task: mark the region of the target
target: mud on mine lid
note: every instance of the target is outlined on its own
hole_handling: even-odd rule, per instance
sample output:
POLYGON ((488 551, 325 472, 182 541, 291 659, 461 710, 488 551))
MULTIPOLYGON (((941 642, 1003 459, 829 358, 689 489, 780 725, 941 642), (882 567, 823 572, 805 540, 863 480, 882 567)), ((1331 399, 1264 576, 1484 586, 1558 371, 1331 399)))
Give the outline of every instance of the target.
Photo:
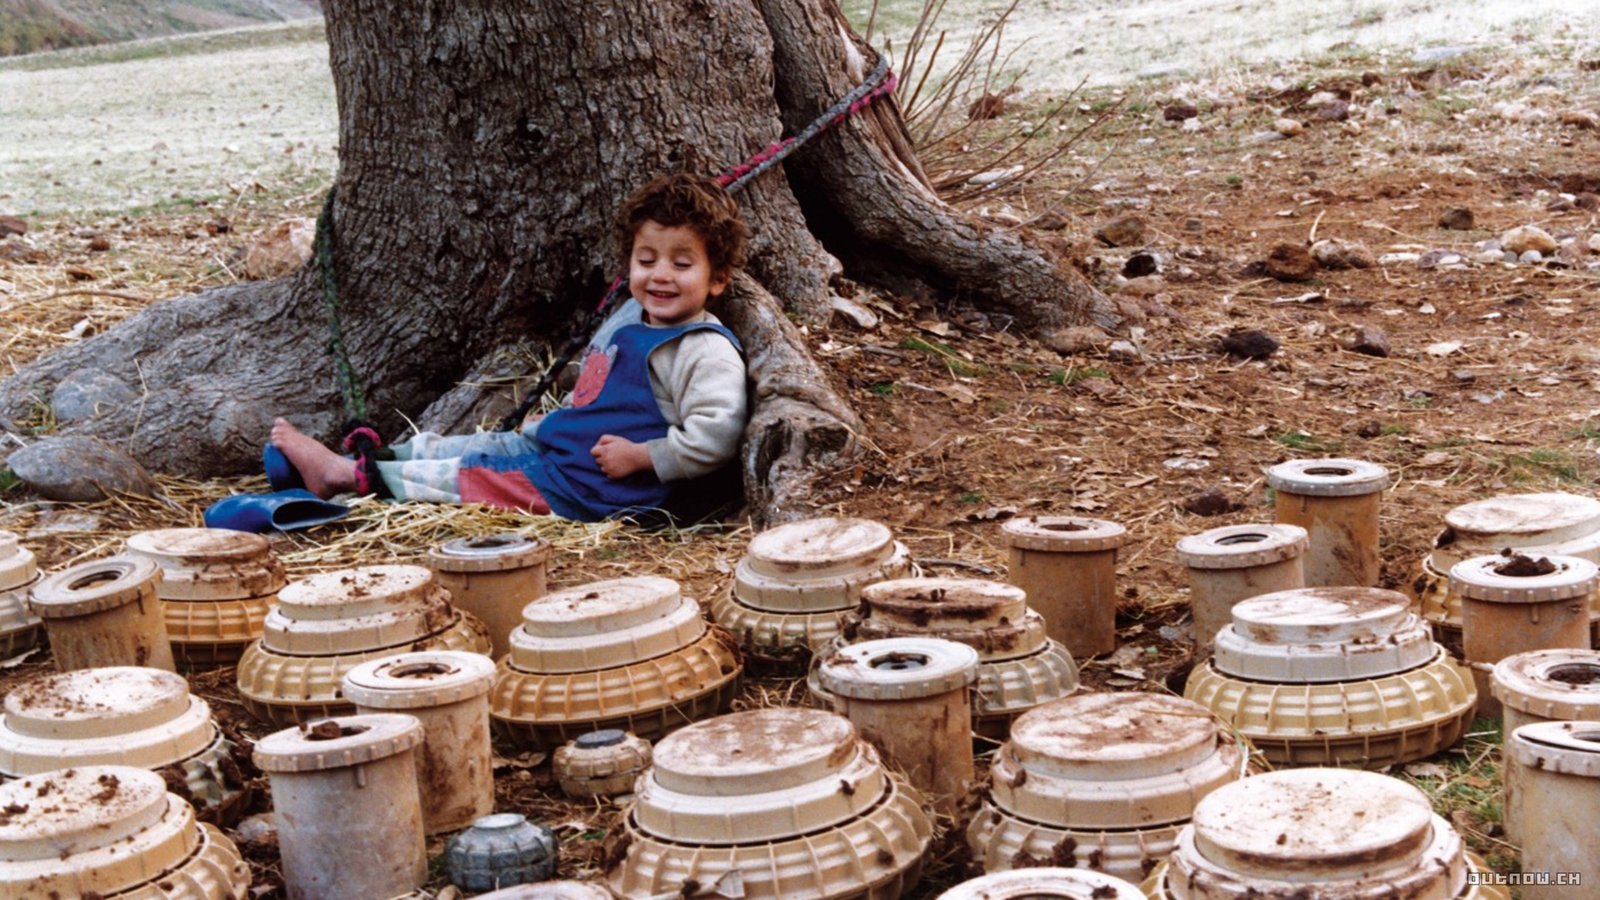
POLYGON ((1499 555, 1474 557, 1456 564, 1449 572, 1450 589, 1464 598, 1499 603, 1539 603, 1586 597, 1593 592, 1600 579, 1600 566, 1581 558, 1564 556, 1544 556, 1513 551, 1499 555))
POLYGON ((818 675, 824 689, 833 695, 864 700, 907 700, 940 695, 964 688, 977 680, 979 656, 976 650, 964 644, 933 638, 890 638, 860 642, 840 648, 821 663, 818 675))
POLYGON ((1213 662, 1220 672, 1252 680, 1291 683, 1333 682, 1385 676, 1425 665, 1437 652, 1429 631, 1410 609, 1409 598, 1400 593, 1376 588, 1352 587, 1313 587, 1274 592, 1242 600, 1232 607, 1233 623, 1217 635, 1213 662))
POLYGON ((38 575, 34 554, 20 543, 19 536, 10 531, 0 530, 0 593, 29 585, 38 575))
POLYGON ((45 619, 80 616, 117 608, 133 602, 156 599, 161 573, 155 562, 143 557, 121 555, 75 565, 40 580, 32 589, 31 604, 34 614, 45 619))
POLYGON ((1517 763, 1544 771, 1589 778, 1600 777, 1600 722, 1582 720, 1540 722, 1519 726, 1507 740, 1505 750, 1517 763))
POLYGON ((1302 527, 1286 524, 1248 524, 1220 527, 1179 539, 1175 553, 1181 564, 1193 569, 1235 569, 1267 565, 1295 558, 1303 554, 1309 546, 1308 533, 1302 527))
POLYGON ((340 688, 345 698, 359 707, 396 710, 429 708, 460 702, 485 694, 493 687, 496 663, 483 654, 461 651, 439 650, 412 652, 371 660, 356 666, 344 675, 340 688))
POLYGON ((1565 720, 1578 719, 1591 720, 1600 719, 1600 651, 1568 648, 1556 648, 1525 652, 1505 658, 1495 665, 1491 674, 1491 693, 1506 706, 1542 718, 1565 720))
POLYGON ((1049 898, 1069 898, 1073 900, 1144 900, 1145 894, 1136 886, 1119 878, 1089 869, 1053 867, 1029 867, 992 873, 956 885, 938 896, 937 900, 1045 900, 1049 898))
POLYGON ((1028 612, 1025 592, 1020 588, 1002 582, 956 577, 933 577, 929 578, 904 578, 880 582, 863 588, 862 600, 872 618, 933 635, 941 631, 971 631, 1000 626, 1018 626, 1024 623, 1028 612))
POLYGON ((1129 539, 1126 527, 1112 521, 1074 516, 1027 516, 1012 518, 1002 524, 1002 533, 1009 546, 1020 549, 1061 552, 1094 552, 1120 548, 1129 539))
POLYGON ((678 582, 653 575, 606 580, 548 594, 527 604, 522 611, 523 622, 510 635, 512 665, 526 672, 561 673, 598 670, 629 665, 676 651, 701 638, 707 627, 697 601, 682 596, 678 582))
POLYGON ((428 552, 428 566, 438 571, 477 573, 513 570, 547 563, 552 553, 552 546, 542 539, 513 533, 503 533, 485 536, 458 538, 433 547, 428 552))
POLYGON ((736 568, 731 592, 740 602, 755 608, 779 612, 806 613, 846 609, 853 605, 863 584, 903 574, 909 566, 908 555, 886 526, 870 520, 849 518, 816 518, 778 526, 754 536, 736 568))
POLYGON ((1011 753, 1029 772, 1058 778, 1088 781, 1108 781, 1150 778, 1198 766, 1215 752, 1219 733, 1208 710, 1183 698, 1158 693, 1081 693, 1039 706, 1017 718, 1010 730, 1011 753))
POLYGON ((384 759, 409 750, 421 744, 424 736, 420 721, 415 716, 399 713, 372 713, 321 719, 270 734, 256 743, 252 758, 258 767, 269 773, 315 772, 363 764, 384 759))
POLYGON ((4 715, 0 719, 0 773, 12 775, 41 772, 71 764, 112 763, 153 768, 179 762, 200 753, 213 743, 217 736, 208 704, 191 694, 186 680, 173 672, 139 667, 103 667, 42 676, 15 688, 4 699, 4 715))
POLYGON ((151 771, 125 766, 83 766, 24 777, 0 787, 0 874, 0 896, 44 896, 36 891, 55 889, 61 896, 112 895, 137 886, 181 864, 199 845, 200 837, 191 806, 168 793, 163 777, 151 771))
POLYGON ((284 568, 271 551, 269 542, 261 535, 225 529, 195 528, 175 528, 142 532, 127 538, 127 554, 150 558, 163 570, 163 577, 158 593, 165 600, 195 601, 248 599, 274 594, 288 583, 284 568))
POLYGON ((1272 466, 1266 470, 1266 483, 1275 490, 1302 496, 1333 497, 1360 496, 1384 490, 1390 485, 1390 474, 1388 468, 1375 463, 1354 459, 1330 458, 1311 460, 1292 460, 1272 466))
POLYGON ((262 643, 271 650, 290 655, 334 655, 361 652, 405 644, 430 635, 449 626, 452 616, 447 593, 437 582, 434 573, 419 565, 380 565, 320 573, 290 583, 279 592, 277 606, 265 616, 262 643))

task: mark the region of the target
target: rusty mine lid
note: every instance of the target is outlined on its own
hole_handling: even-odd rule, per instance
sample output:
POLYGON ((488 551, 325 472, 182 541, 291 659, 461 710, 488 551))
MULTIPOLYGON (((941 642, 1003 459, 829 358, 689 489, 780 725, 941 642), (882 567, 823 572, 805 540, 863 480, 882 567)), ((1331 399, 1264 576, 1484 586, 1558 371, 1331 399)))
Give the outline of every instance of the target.
POLYGON ((1579 557, 1530 555, 1510 554, 1478 556, 1458 563, 1449 571, 1450 589, 1464 598, 1496 603, 1538 603, 1585 597, 1593 592, 1600 577, 1600 566, 1579 557))
POLYGON ((112 609, 145 599, 156 599, 161 572, 154 562, 144 557, 122 555, 75 565, 40 580, 33 588, 31 605, 35 615, 45 619, 81 616, 112 609))
POLYGON ((895 626, 935 635, 942 631, 968 632, 993 627, 1018 626, 1024 623, 1028 612, 1025 593, 1022 589, 1006 583, 977 579, 954 577, 904 578, 880 582, 863 588, 861 596, 872 617, 895 626))
POLYGON ((452 618, 446 590, 439 586, 433 573, 422 566, 381 565, 320 573, 290 583, 279 592, 277 605, 264 619, 262 641, 265 647, 278 653, 298 656, 343 655, 403 645, 448 628, 452 618))
POLYGON ((1385 676, 1427 664, 1436 651, 1427 627, 1410 609, 1409 597, 1389 590, 1358 587, 1316 587, 1273 592, 1241 601, 1232 607, 1233 623, 1218 633, 1213 662, 1218 670, 1232 676, 1258 681, 1292 683, 1334 682, 1385 676))
POLYGON ((0 530, 0 593, 29 585, 38 575, 34 554, 20 543, 18 535, 10 531, 0 530))
POLYGON ((1589 778, 1600 777, 1600 723, 1589 721, 1553 721, 1527 724, 1517 728, 1506 742, 1506 752, 1519 764, 1544 771, 1589 778))
POLYGON ((1492 694, 1506 706, 1541 718, 1561 720, 1582 719, 1589 720, 1600 719, 1600 651, 1568 648, 1557 648, 1525 652, 1505 658, 1494 666, 1490 681, 1492 694))
POLYGON ((195 528, 174 528, 142 532, 127 538, 127 554, 152 559, 164 572, 158 595, 165 600, 194 601, 247 599, 274 594, 288 583, 284 568, 272 552, 268 540, 261 535, 225 529, 195 528))
POLYGON ((935 638, 892 638, 860 642, 840 648, 821 663, 819 673, 820 683, 829 693, 854 699, 887 701, 916 699, 944 694, 964 688, 977 680, 979 656, 976 650, 967 645, 935 638))
POLYGON ((1176 546, 1176 555, 1181 565, 1196 569, 1227 569, 1248 568, 1282 562, 1302 555, 1309 546, 1308 533, 1302 527, 1286 524, 1248 524, 1220 527, 1180 539, 1176 546))
POLYGON ((1096 552, 1120 548, 1128 540, 1128 532, 1122 525, 1106 520, 1072 516, 1025 516, 1011 519, 1002 524, 1002 533, 1007 544, 1012 548, 1053 552, 1096 552))
POLYGON ((641 576, 600 581, 548 594, 527 604, 522 611, 523 623, 510 634, 511 664, 522 671, 538 673, 563 673, 601 670, 629 665, 676 651, 698 640, 707 628, 698 603, 682 596, 678 583, 668 578, 641 576))
POLYGON ((163 777, 150 771, 126 766, 86 766, 47 772, 13 781, 0 788, 0 896, 32 898, 53 890, 61 896, 112 895, 138 886, 179 865, 198 847, 201 838, 191 806, 168 793, 163 777))
POLYGON ((1311 460, 1292 460, 1272 466, 1266 470, 1266 483, 1275 490, 1302 496, 1329 497, 1359 496, 1382 491, 1390 485, 1390 474, 1388 468, 1375 463, 1354 459, 1330 458, 1311 460))
POLYGON ((864 584, 904 574, 910 568, 906 549, 894 541, 890 529, 879 523, 865 519, 817 518, 779 526, 755 535, 737 566, 731 590, 739 601, 753 608, 777 612, 806 613, 834 611, 853 607, 864 584))
POLYGON ((363 764, 387 758, 411 749, 422 743, 424 735, 420 721, 415 716, 399 713, 369 713, 316 720, 270 734, 256 743, 252 758, 258 767, 269 773, 293 773, 322 771, 363 764), (331 734, 337 728, 338 736, 331 734))
POLYGON ((640 827, 657 836, 686 843, 739 844, 756 843, 812 833, 856 817, 880 803, 887 788, 887 777, 877 757, 846 718, 819 710, 792 708, 769 708, 725 715, 690 725, 662 739, 653 750, 653 765, 641 780, 633 814, 640 827))
POLYGON ((206 749, 217 735, 206 702, 191 695, 185 678, 168 671, 136 667, 106 667, 42 676, 8 692, 4 700, 4 715, 0 717, 0 774, 39 773, 71 764, 110 763, 154 767, 180 762, 206 749))
POLYGON ((340 688, 345 698, 360 708, 396 710, 431 708, 459 702, 483 695, 493 687, 496 663, 482 654, 461 651, 439 650, 404 653, 368 661, 353 668, 344 675, 340 688))
POLYGON ((552 546, 542 539, 513 533, 505 533, 486 536, 457 538, 431 548, 428 555, 428 566, 438 571, 471 573, 494 572, 524 568, 547 563, 552 553, 552 546))
POLYGON ((996 872, 958 884, 938 896, 937 900, 1044 900, 1048 898, 1070 898, 1074 900, 1144 900, 1145 894, 1136 886, 1119 878, 1089 869, 1050 867, 1031 867, 996 872))
POLYGON ((1218 731, 1208 711, 1194 703, 1175 696, 1141 693, 1084 693, 1053 701, 1023 714, 1012 725, 1010 735, 1012 754, 1030 771, 1058 778, 1092 781, 1129 780, 1163 775, 1199 765, 1216 751, 1218 731))

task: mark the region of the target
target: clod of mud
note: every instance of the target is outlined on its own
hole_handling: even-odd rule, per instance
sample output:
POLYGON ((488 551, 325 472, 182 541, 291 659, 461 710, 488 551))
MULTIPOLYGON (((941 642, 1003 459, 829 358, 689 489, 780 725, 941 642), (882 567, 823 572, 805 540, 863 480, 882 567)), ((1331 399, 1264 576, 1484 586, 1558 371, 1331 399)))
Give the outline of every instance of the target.
POLYGON ((1280 343, 1265 332, 1257 329, 1235 330, 1220 339, 1221 350, 1230 355, 1251 359, 1267 359, 1281 347, 1280 343))
POLYGON ((1506 561, 1494 567, 1493 571, 1497 574, 1509 577, 1536 577, 1556 572, 1558 568, 1556 564, 1546 557, 1535 558, 1507 549, 1501 554, 1506 561))
POLYGON ((1278 280, 1288 282, 1301 282, 1308 281, 1316 275, 1320 268, 1319 264, 1306 247, 1302 245, 1286 243, 1279 243, 1272 248, 1263 264, 1266 274, 1278 280))
POLYGON ((1219 488, 1211 487, 1184 500, 1181 506, 1184 510, 1198 516, 1208 517, 1220 515, 1236 510, 1241 506, 1219 488))
POLYGON ((1462 207, 1455 207, 1447 210, 1441 215, 1437 224, 1442 229, 1466 231, 1471 230, 1475 227, 1475 218, 1472 210, 1462 207))

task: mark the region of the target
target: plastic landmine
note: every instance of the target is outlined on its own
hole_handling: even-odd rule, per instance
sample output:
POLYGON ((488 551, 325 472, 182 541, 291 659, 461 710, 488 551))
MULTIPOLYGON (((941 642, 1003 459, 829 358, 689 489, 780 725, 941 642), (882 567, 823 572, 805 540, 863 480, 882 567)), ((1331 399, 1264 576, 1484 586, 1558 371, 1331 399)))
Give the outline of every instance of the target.
POLYGON ((471 615, 452 608, 448 594, 428 568, 408 565, 381 565, 325 572, 292 582, 279 593, 279 601, 264 620, 262 637, 248 646, 238 666, 237 681, 242 703, 256 718, 278 725, 296 724, 317 718, 354 712, 355 705, 341 693, 341 678, 357 665, 408 651, 448 650, 487 654, 491 645, 484 625, 471 615))
POLYGON ((1224 526, 1179 539, 1176 548, 1177 561, 1187 567, 1191 589, 1191 605, 1194 639, 1199 657, 1209 653, 1218 632, 1230 624, 1233 604, 1251 597, 1305 586, 1304 555, 1310 544, 1306 530, 1294 524, 1224 526))
POLYGON ((1179 832, 1203 797, 1243 775, 1244 753, 1201 707, 1177 697, 1147 693, 1085 693, 1047 704, 1019 717, 991 765, 991 790, 965 834, 974 859, 988 872, 1046 864, 1090 869, 1131 881, 1141 878, 1171 850, 1179 832))
POLYGON ((989 874, 960 883, 940 894, 937 900, 1046 900, 1050 898, 1065 898, 1069 900, 1145 900, 1145 895, 1135 884, 1092 870, 1043 866, 1008 870, 989 874))
POLYGON ((218 804, 239 788, 225 776, 223 761, 233 747, 213 721, 209 704, 191 692, 184 677, 158 668, 107 667, 40 676, 13 688, 4 698, 4 714, 0 716, 0 776, 11 778, 35 775, 66 766, 125 765, 161 771, 173 766, 180 770, 192 801, 199 806, 218 804))
POLYGON ((601 581, 546 595, 523 608, 523 624, 511 633, 511 652, 499 662, 489 705, 495 729, 520 745, 553 750, 571 738, 596 730, 621 729, 652 740, 693 721, 713 716, 726 708, 736 694, 742 672, 739 654, 720 634, 709 627, 696 600, 683 596, 676 582, 662 577, 644 576, 601 581))
POLYGON ((779 673, 801 674, 814 653, 822 651, 839 633, 839 614, 855 607, 865 586, 911 573, 910 554, 883 524, 864 519, 818 518, 779 525, 755 536, 737 567, 728 591, 712 602, 712 618, 733 635, 752 664, 760 664, 779 673))
POLYGON ((29 775, 0 787, 0 898, 95 897, 183 900, 229 900, 248 896, 252 874, 231 840, 213 825, 199 822, 191 803, 168 791, 163 777, 148 770, 126 766, 86 765, 29 775))
POLYGON ((1115 650, 1116 578, 1115 565, 1118 548, 1127 541, 1127 531, 1121 525, 1103 520, 1069 516, 1030 516, 1010 519, 1002 525, 1002 534, 1009 548, 1008 580, 1025 591, 1029 606, 1043 616, 1048 636, 1062 645, 1077 661, 1115 650))
POLYGON ((423 728, 415 717, 403 714, 349 715, 317 721, 304 728, 294 726, 263 737, 254 748, 254 761, 270 778, 286 893, 290 900, 367 900, 397 897, 423 886, 427 872, 423 821, 414 755, 423 740, 423 728))
POLYGON ((224 529, 178 528, 142 532, 128 538, 126 554, 153 560, 163 571, 156 590, 176 664, 185 669, 200 669, 235 664, 251 641, 261 636, 264 619, 288 580, 282 565, 271 550, 268 540, 260 535, 224 529))
POLYGON ((1525 725, 1554 721, 1600 721, 1600 651, 1562 648, 1526 652, 1505 658, 1495 665, 1490 675, 1491 689, 1502 708, 1502 788, 1506 799, 1502 806, 1502 823, 1508 841, 1520 843, 1521 824, 1515 798, 1520 767, 1511 764, 1508 745, 1512 734, 1525 725))
POLYGON ((492 645, 491 658, 498 659, 510 651, 509 635, 521 622, 521 611, 526 604, 544 595, 547 590, 547 566, 552 553, 552 546, 542 539, 515 534, 498 534, 452 540, 429 549, 428 565, 449 592, 454 606, 477 617, 487 627, 492 645))
POLYGON ((611 797, 631 793, 637 779, 650 764, 652 755, 650 742, 619 729, 603 729, 581 735, 556 750, 552 759, 552 773, 564 794, 576 798, 611 797))
POLYGON ((157 592, 162 573, 154 562, 142 557, 122 555, 76 565, 37 581, 30 594, 33 613, 44 620, 56 666, 62 671, 113 666, 136 666, 172 670, 176 669, 157 592))
POLYGON ((1454 744, 1469 727, 1479 698, 1469 671, 1432 640, 1427 626, 1411 611, 1406 596, 1382 589, 1321 587, 1277 592, 1239 602, 1233 609, 1233 625, 1218 633, 1214 657, 1192 670, 1184 694, 1238 732, 1275 765, 1352 765, 1375 769, 1427 757, 1454 744))
POLYGON ((44 632, 42 620, 30 611, 27 600, 30 589, 41 578, 33 553, 21 545, 17 535, 0 529, 0 660, 9 659, 27 652, 37 646, 44 632))
POLYGON ((1546 884, 1526 884, 1520 889, 1524 900, 1541 900, 1591 895, 1600 875, 1595 848, 1600 845, 1600 722, 1579 721, 1531 723, 1520 727, 1506 739, 1506 771, 1515 770, 1515 792, 1507 795, 1508 810, 1515 809, 1523 872, 1546 874, 1553 880, 1546 884))
POLYGON ((1270 467, 1265 478, 1275 495, 1275 521, 1306 529, 1309 543, 1304 562, 1305 586, 1376 586, 1380 575, 1379 522, 1381 494, 1392 483, 1387 467, 1358 459, 1293 460, 1270 467))
POLYGON ((1509 900, 1506 889, 1482 884, 1483 862, 1467 852, 1460 834, 1433 811, 1427 797, 1417 788, 1396 778, 1361 770, 1311 768, 1271 772, 1242 779, 1212 792, 1196 807, 1192 823, 1184 828, 1168 861, 1160 864, 1141 887, 1152 900, 1291 900, 1303 898, 1415 897, 1466 900, 1509 900))
POLYGON ((758 900, 812 900, 849 897, 888 900, 902 896, 918 880, 933 828, 917 791, 886 770, 873 749, 843 717, 813 709, 769 708, 726 715, 689 725, 661 740, 623 821, 626 853, 607 873, 608 886, 619 896, 658 896, 706 890, 758 900))

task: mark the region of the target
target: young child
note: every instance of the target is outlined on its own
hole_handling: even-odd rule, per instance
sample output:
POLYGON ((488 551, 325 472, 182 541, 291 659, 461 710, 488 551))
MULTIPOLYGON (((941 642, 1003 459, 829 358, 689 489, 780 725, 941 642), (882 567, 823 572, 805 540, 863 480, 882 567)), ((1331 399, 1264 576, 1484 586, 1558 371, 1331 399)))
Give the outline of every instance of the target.
MULTIPOLYGON (((625 512, 663 509, 676 489, 713 476, 733 459, 747 416, 746 375, 738 339, 704 308, 709 298, 721 295, 745 256, 746 229, 734 200, 711 178, 682 174, 658 177, 635 193, 620 210, 616 223, 618 242, 627 253, 629 299, 608 316, 584 353, 576 386, 561 409, 526 421, 519 433, 492 432, 446 437, 426 432, 391 448, 395 459, 375 463, 384 485, 396 499, 494 505, 592 522, 625 512)), ((274 422, 270 439, 300 472, 310 490, 322 497, 369 487, 355 464, 279 418, 274 422)))

